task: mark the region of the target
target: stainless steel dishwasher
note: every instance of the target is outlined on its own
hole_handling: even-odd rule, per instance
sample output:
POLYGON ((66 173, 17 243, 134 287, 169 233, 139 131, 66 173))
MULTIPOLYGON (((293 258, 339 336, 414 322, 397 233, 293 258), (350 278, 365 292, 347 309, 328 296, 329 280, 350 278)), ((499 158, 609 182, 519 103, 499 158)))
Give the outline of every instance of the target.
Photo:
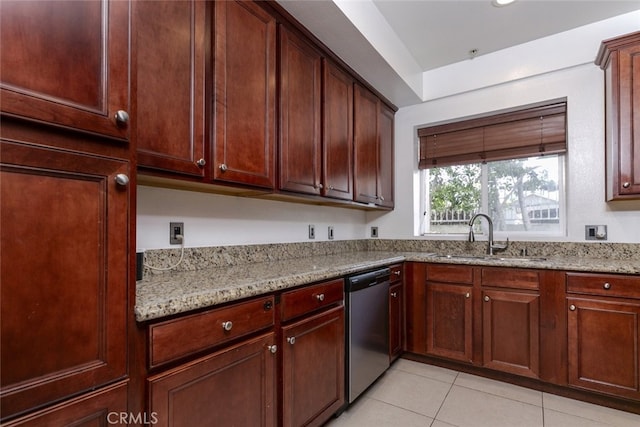
POLYGON ((346 288, 346 307, 347 311, 346 322, 346 395, 350 404, 381 375, 389 368, 388 314, 389 282, 390 268, 384 268, 348 277, 346 288))

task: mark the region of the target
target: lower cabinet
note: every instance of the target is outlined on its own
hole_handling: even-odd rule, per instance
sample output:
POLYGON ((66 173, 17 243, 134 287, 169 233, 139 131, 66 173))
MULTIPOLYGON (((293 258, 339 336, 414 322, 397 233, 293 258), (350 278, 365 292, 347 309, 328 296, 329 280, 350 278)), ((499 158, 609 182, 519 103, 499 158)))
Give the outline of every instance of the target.
POLYGON ((532 270, 493 268, 483 268, 481 272, 482 280, 482 334, 483 366, 489 368, 538 379, 540 372, 540 304, 538 271, 532 270))
POLYGON ((568 382, 570 386, 640 400, 640 304, 638 292, 640 281, 639 276, 594 275, 570 273, 567 275, 568 351, 568 382))
POLYGON ((344 279, 339 279, 287 292, 282 295, 281 310, 283 320, 282 333, 282 426, 322 425, 345 404, 345 323, 343 299, 344 279))
POLYGON ((390 363, 400 356, 403 350, 404 320, 403 316, 404 312, 404 291, 403 283, 395 283, 390 286, 389 291, 389 349, 390 363))
POLYGON ((282 356, 283 360, 283 426, 322 425, 344 404, 344 307, 340 306, 293 323, 283 328, 282 356))
POLYGON ((146 420, 148 425, 154 420, 145 414, 130 414, 127 410, 127 381, 123 381, 103 388, 98 391, 86 394, 82 396, 14 420, 1 425, 5 427, 18 427, 65 426, 84 427, 101 426, 115 424, 125 425, 142 424, 146 420))
POLYGON ((472 268, 467 266, 439 265, 435 264, 426 266, 426 353, 469 363, 473 361, 473 281, 474 273, 472 268))
POLYGON ((271 332, 237 344, 149 378, 149 415, 154 418, 156 426, 195 426, 199 425, 242 426, 276 426, 276 368, 277 362, 275 342, 275 334, 271 332))

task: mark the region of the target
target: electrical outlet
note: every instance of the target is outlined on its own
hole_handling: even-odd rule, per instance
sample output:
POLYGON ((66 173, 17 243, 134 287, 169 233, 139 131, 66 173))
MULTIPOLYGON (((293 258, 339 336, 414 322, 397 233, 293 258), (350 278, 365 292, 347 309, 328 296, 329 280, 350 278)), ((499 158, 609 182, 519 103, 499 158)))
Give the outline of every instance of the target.
POLYGON ((311 223, 308 227, 308 233, 309 239, 315 239, 315 226, 312 224, 311 223))
POLYGON ((328 229, 328 238, 329 240, 333 240, 334 238, 334 230, 333 226, 329 226, 328 229))
POLYGON ((373 238, 377 238, 378 236, 378 227, 374 226, 372 226, 371 229, 371 237, 373 238))
POLYGON ((585 240, 607 240, 607 225, 585 225, 585 240))
POLYGON ((182 244, 184 237, 184 222, 170 222, 170 244, 182 244), (176 237, 181 236, 183 237, 176 237))

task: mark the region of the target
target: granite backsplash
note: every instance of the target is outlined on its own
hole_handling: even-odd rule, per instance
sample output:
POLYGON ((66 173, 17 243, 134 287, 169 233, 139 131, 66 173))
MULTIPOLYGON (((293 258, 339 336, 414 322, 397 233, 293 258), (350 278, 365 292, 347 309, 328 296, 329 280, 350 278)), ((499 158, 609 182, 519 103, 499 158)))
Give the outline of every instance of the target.
MULTIPOLYGON (((307 242, 185 248, 182 262, 175 268, 167 271, 144 268, 144 275, 199 270, 216 267, 233 266, 258 262, 275 261, 324 255, 336 255, 341 253, 367 251, 402 252, 431 252, 441 254, 462 254, 481 255, 485 253, 487 243, 482 241, 472 242, 457 240, 419 240, 364 239, 327 242, 307 242)), ((508 250, 499 254, 506 256, 519 256, 550 257, 554 256, 625 260, 640 260, 640 244, 598 242, 594 243, 564 242, 510 242, 508 250)), ((149 250, 144 253, 144 264, 159 268, 167 268, 177 263, 181 256, 181 249, 168 249, 149 250)))

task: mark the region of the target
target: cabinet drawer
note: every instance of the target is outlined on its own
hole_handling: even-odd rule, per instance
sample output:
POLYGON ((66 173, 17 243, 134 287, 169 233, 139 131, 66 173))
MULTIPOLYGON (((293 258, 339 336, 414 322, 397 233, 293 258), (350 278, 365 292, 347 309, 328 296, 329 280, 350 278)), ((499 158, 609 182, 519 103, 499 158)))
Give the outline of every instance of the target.
POLYGON ((274 296, 269 296, 234 305, 163 322, 149 326, 149 364, 151 368, 156 367, 160 365, 254 332, 270 327, 274 325, 274 296))
POLYGON ((507 269, 499 268, 482 268, 482 285, 495 287, 521 289, 535 290, 539 289, 539 272, 532 270, 524 270, 508 268, 507 269))
POLYGON ((329 306, 344 299, 344 279, 337 279, 332 281, 306 287, 296 290, 283 293, 281 301, 281 320, 286 321, 324 307, 329 306))
POLYGON ((640 276, 617 275, 578 273, 567 273, 567 292, 576 293, 598 295, 631 298, 640 299, 640 276))
POLYGON ((428 264, 426 270, 426 279, 429 281, 433 281, 451 283, 458 283, 473 284, 473 268, 471 267, 445 264, 428 264))
POLYGON ((401 264, 396 264, 398 265, 394 265, 390 266, 390 283, 393 284, 402 281, 403 277, 403 265, 401 264))

